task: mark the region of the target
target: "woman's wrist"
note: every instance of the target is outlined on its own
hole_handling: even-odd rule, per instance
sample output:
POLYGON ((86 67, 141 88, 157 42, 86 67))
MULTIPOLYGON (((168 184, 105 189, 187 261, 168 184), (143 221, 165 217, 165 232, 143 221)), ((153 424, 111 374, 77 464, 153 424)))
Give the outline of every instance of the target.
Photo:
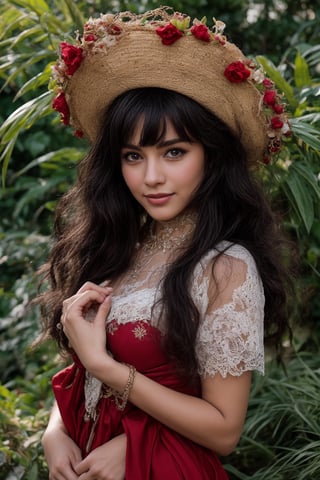
POLYGON ((113 377, 113 372, 117 369, 117 365, 121 365, 116 361, 114 360, 112 356, 105 352, 104 354, 96 358, 93 354, 90 360, 90 364, 85 365, 85 367, 93 376, 101 381, 107 385, 109 385, 108 379, 113 377))
POLYGON ((122 411, 124 410, 127 404, 129 397, 130 394, 133 387, 136 373, 136 369, 135 367, 131 365, 127 365, 129 368, 129 372, 127 381, 123 391, 120 393, 117 392, 115 395, 115 403, 118 409, 122 411))
POLYGON ((134 384, 136 373, 136 369, 131 365, 118 362, 108 355, 107 356, 108 358, 101 363, 97 363, 94 368, 91 369, 90 373, 104 383, 113 393, 115 397, 117 406, 122 411, 125 407, 134 384))

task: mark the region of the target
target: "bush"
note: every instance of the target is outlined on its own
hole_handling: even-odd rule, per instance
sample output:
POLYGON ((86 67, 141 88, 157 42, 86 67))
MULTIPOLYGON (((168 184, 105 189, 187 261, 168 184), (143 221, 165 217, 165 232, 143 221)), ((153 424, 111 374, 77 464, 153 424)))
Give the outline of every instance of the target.
POLYGON ((265 378, 256 376, 253 386, 253 390, 243 434, 239 445, 235 452, 230 458, 230 464, 226 467, 230 473, 231 479, 252 480, 314 480, 320 477, 320 458, 319 454, 320 442, 320 405, 319 400, 320 376, 319 357, 306 353, 295 356, 283 370, 272 362, 268 365, 265 378))
POLYGON ((48 478, 48 473, 44 458, 40 441, 43 432, 48 421, 49 412, 53 399, 51 388, 51 378, 59 367, 55 358, 56 352, 52 345, 48 344, 42 346, 34 357, 34 352, 28 352, 28 372, 25 378, 17 378, 6 385, 0 384, 0 478, 4 480, 43 480, 48 478), (39 367, 40 363, 44 366, 39 367))

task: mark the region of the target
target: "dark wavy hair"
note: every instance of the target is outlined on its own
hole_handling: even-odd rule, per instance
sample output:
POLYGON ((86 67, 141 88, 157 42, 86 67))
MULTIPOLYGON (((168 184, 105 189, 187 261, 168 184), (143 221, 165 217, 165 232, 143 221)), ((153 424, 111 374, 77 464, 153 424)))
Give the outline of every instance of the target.
POLYGON ((127 269, 141 232, 141 219, 144 212, 125 184, 121 170, 120 154, 122 145, 130 141, 139 120, 143 122, 140 142, 142 146, 157 144, 165 134, 166 124, 169 120, 182 140, 200 142, 205 148, 205 176, 190 205, 198 212, 197 223, 190 245, 171 266, 163 283, 162 304, 167 323, 167 331, 164 347, 180 369, 192 377, 196 374, 195 342, 199 319, 199 313, 190 295, 190 284, 194 268, 204 254, 223 241, 240 244, 252 254, 263 282, 266 301, 265 306, 265 334, 277 348, 288 325, 286 305, 288 276, 283 261, 285 251, 279 227, 254 173, 248 166, 245 152, 240 142, 225 124, 218 119, 214 114, 191 99, 175 92, 157 88, 141 88, 122 93, 107 109, 97 141, 79 165, 77 183, 61 200, 56 211, 55 230, 55 242, 48 261, 41 271, 44 279, 49 280, 50 288, 39 300, 42 305, 44 333, 56 339, 62 351, 68 351, 67 338, 55 327, 60 320, 62 301, 76 292, 85 281, 92 281, 98 283, 106 279, 115 279, 127 269))

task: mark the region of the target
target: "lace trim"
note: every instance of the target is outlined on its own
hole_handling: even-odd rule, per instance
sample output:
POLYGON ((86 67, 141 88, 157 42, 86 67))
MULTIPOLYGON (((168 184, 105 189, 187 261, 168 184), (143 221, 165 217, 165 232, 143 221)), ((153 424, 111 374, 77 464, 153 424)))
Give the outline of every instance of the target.
POLYGON ((94 377, 86 370, 84 390, 85 398, 85 419, 87 422, 90 418, 93 422, 97 419, 97 414, 96 407, 100 398, 102 390, 102 382, 94 377))
MULTIPOLYGON (((196 354, 198 361, 198 371, 201 376, 213 376, 219 372, 224 379, 228 374, 238 376, 249 370, 256 370, 260 373, 264 374, 264 329, 263 324, 265 300, 263 286, 256 267, 254 259, 248 251, 239 245, 233 245, 224 254, 240 260, 246 264, 247 268, 245 281, 233 291, 231 301, 213 311, 208 313, 209 300, 207 294, 209 281, 207 277, 194 288, 194 296, 198 307, 202 313, 202 320, 199 327, 196 345, 196 354)), ((212 258, 212 253, 209 253, 202 262, 202 270, 206 267, 212 258)), ((199 271, 194 274, 199 277, 199 271)), ((228 245, 224 243, 223 248, 228 245)))
POLYGON ((154 287, 147 287, 122 295, 113 297, 111 310, 107 320, 107 326, 112 323, 116 322, 117 324, 122 325, 131 322, 145 322, 159 329, 161 333, 165 333, 165 326, 159 319, 161 306, 157 302, 160 298, 160 292, 158 288, 154 287))

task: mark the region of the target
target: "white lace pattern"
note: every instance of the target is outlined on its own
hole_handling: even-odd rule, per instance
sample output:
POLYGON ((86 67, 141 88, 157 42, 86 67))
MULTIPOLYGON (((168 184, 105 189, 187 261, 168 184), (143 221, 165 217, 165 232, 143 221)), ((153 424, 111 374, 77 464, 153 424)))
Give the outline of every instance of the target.
MULTIPOLYGON (((213 376, 218 372, 224 377, 228 374, 237 376, 248 370, 256 370, 263 374, 264 370, 263 322, 264 312, 264 296, 263 287, 253 257, 246 249, 238 245, 230 245, 225 242, 219 246, 219 251, 229 247, 223 255, 230 273, 230 279, 226 279, 224 290, 218 294, 218 301, 213 301, 214 283, 211 271, 212 261, 217 254, 216 250, 210 251, 197 266, 194 273, 192 292, 193 299, 199 310, 201 316, 196 345, 196 354, 198 362, 198 369, 201 376, 213 376)), ((152 306, 160 297, 159 285, 170 261, 168 255, 160 252, 146 260, 143 267, 136 278, 132 280, 130 271, 115 285, 111 311, 107 320, 107 326, 115 322, 122 324, 129 322, 146 322, 158 328, 165 334, 165 323, 159 321, 159 305, 152 310, 152 306)))
MULTIPOLYGON (((219 372, 224 378, 228 374, 235 376, 241 375, 244 371, 256 370, 264 374, 264 331, 263 327, 264 309, 264 295, 262 283, 253 258, 247 250, 238 245, 232 245, 224 255, 240 260, 245 270, 245 278, 239 278, 238 285, 231 281, 225 290, 227 301, 217 308, 211 308, 208 296, 208 286, 211 280, 206 277, 199 283, 194 281, 194 297, 200 311, 202 310, 201 323, 199 327, 196 345, 196 352, 200 376, 212 376, 219 372)), ((213 257, 216 253, 211 252, 207 255, 202 263, 202 267, 205 272, 213 257)), ((200 268, 198 268, 195 277, 199 275, 200 268)))

